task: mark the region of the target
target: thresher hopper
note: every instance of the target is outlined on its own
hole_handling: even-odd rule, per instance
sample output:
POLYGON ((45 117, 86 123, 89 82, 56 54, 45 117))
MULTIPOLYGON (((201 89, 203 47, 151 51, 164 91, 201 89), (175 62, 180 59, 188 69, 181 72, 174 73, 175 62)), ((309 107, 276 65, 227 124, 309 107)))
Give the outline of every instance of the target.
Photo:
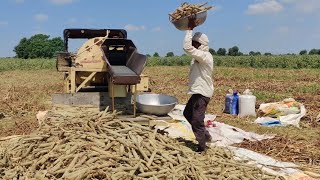
POLYGON ((64 29, 64 41, 65 51, 57 54, 57 70, 65 73, 64 84, 64 91, 68 94, 77 94, 83 92, 106 92, 111 100, 113 111, 115 108, 115 98, 122 97, 120 98, 128 97, 133 100, 133 114, 136 115, 136 103, 135 98, 138 91, 148 91, 148 77, 142 74, 147 58, 145 55, 138 53, 137 49, 132 40, 127 39, 127 32, 122 29, 64 29), (68 39, 80 39, 88 39, 78 50, 76 53, 68 52, 68 39))

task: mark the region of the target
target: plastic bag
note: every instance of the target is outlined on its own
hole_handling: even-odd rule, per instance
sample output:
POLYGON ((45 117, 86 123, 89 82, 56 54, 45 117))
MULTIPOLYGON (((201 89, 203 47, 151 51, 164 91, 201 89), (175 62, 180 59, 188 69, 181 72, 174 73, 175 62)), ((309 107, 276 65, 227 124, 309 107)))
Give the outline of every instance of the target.
MULTIPOLYGON (((299 127, 299 123, 301 118, 306 115, 306 110, 303 104, 300 103, 296 101, 292 98, 287 98, 280 102, 273 103, 261 104, 258 111, 260 117, 272 117, 279 120, 283 126, 292 125, 298 127, 299 127)), ((258 123, 262 120, 259 118, 254 122, 258 123)))

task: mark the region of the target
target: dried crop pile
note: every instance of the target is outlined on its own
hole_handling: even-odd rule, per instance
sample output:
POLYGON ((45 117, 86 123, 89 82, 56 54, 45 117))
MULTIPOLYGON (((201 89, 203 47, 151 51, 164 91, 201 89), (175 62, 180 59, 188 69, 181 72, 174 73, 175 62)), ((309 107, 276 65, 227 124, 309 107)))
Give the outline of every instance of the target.
POLYGON ((158 179, 238 179, 242 178, 249 179, 276 179, 271 175, 265 174, 259 169, 242 162, 233 160, 231 153, 221 148, 210 148, 206 154, 197 154, 177 140, 161 134, 154 130, 135 123, 122 121, 114 118, 117 115, 103 112, 98 114, 90 113, 75 116, 51 114, 41 126, 37 132, 31 135, 23 136, 14 147, 10 146, 0 151, 0 178, 17 179, 33 178, 42 179, 141 179, 149 178, 158 179))
POLYGON ((181 18, 190 16, 202 11, 206 11, 211 9, 213 7, 211 6, 204 7, 208 3, 200 4, 195 4, 183 3, 181 6, 176 9, 173 13, 169 14, 173 21, 179 20, 181 18))
POLYGON ((289 139, 281 136, 278 136, 270 140, 254 141, 249 141, 247 140, 235 146, 248 149, 274 157, 283 161, 292 162, 304 165, 308 165, 317 167, 319 168, 314 169, 315 172, 319 172, 320 162, 320 151, 311 144, 308 144, 289 139))

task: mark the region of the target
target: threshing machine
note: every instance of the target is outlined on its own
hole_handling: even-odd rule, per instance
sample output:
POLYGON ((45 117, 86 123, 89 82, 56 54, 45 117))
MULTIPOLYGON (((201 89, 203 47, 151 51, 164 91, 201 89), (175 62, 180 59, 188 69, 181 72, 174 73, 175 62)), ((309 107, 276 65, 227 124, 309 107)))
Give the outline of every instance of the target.
MULTIPOLYGON (((108 98, 111 99, 112 110, 115 110, 115 98, 124 98, 129 97, 130 101, 132 100, 134 117, 136 113, 136 103, 135 99, 137 92, 144 91, 148 91, 148 77, 142 74, 147 58, 145 55, 138 53, 137 49, 132 40, 128 39, 126 30, 120 29, 65 29, 63 33, 64 37, 64 41, 65 51, 57 54, 57 61, 56 66, 58 71, 64 72, 64 93, 72 96, 82 92, 107 92, 108 98), (87 39, 87 41, 74 53, 68 51, 68 43, 69 39, 87 39)), ((89 97, 83 96, 82 98, 91 98, 89 97)))

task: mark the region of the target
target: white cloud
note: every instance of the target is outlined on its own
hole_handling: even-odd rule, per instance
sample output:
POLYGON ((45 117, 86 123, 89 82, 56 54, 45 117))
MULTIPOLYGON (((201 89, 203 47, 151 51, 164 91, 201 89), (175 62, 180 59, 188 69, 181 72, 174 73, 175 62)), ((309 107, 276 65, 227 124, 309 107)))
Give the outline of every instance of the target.
POLYGON ((161 30, 161 28, 160 27, 156 27, 151 30, 155 32, 160 32, 161 30))
POLYGON ((276 29, 276 31, 280 33, 288 33, 289 31, 289 27, 285 26, 282 26, 276 29))
POLYGON ((281 0, 281 2, 289 4, 299 2, 297 1, 302 1, 300 0, 281 0))
POLYGON ((320 9, 320 1, 318 0, 281 0, 281 2, 286 3, 286 4, 294 6, 294 8, 297 12, 306 13, 314 13, 319 11, 320 9))
POLYGON ((320 9, 320 1, 308 1, 310 2, 300 3, 302 2, 298 3, 301 5, 297 5, 296 8, 299 12, 306 13, 311 13, 318 12, 320 9))
POLYGON ((131 24, 127 24, 124 28, 125 29, 128 31, 136 31, 145 30, 146 29, 145 26, 136 26, 131 24))
POLYGON ((264 1, 253 4, 250 4, 247 9, 246 14, 250 15, 254 15, 271 14, 275 14, 281 12, 283 9, 283 7, 278 1, 274 0, 262 0, 264 1))
POLYGON ((0 21, 0 27, 4 27, 8 26, 8 22, 4 21, 0 21))
POLYGON ((50 0, 51 3, 56 5, 60 5, 69 4, 75 1, 73 0, 50 0))
POLYGON ((48 16, 45 14, 36 14, 34 17, 35 20, 39 22, 44 22, 48 20, 48 16))

